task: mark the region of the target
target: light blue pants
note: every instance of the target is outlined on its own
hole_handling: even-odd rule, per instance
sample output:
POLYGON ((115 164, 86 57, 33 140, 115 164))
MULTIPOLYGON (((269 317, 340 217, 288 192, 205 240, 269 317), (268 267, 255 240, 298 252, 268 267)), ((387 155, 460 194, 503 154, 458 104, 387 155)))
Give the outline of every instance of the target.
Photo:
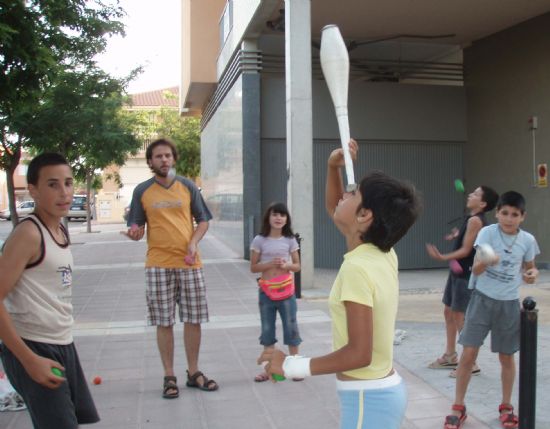
POLYGON ((407 392, 405 384, 398 374, 394 373, 393 375, 381 380, 347 381, 337 381, 337 385, 340 402, 340 429, 399 429, 405 414, 407 402, 407 392))

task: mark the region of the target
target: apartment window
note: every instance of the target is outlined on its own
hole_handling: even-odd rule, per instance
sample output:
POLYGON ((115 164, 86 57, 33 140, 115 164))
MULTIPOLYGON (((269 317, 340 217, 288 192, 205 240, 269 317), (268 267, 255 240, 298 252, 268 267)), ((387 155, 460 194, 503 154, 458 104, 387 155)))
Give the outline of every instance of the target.
POLYGON ((220 33, 220 48, 223 47, 232 29, 233 23, 233 0, 228 0, 224 9, 224 11, 221 17, 219 25, 220 33))

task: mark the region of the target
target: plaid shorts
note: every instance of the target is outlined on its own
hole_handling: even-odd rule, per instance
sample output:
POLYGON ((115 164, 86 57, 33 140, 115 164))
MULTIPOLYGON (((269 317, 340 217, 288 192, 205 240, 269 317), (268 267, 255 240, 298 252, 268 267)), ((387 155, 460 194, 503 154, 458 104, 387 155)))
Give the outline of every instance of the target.
POLYGON ((149 325, 160 326, 173 326, 175 322, 175 308, 178 303, 180 321, 190 323, 197 324, 208 322, 208 310, 203 272, 202 268, 189 269, 149 267, 145 269, 146 285, 147 319, 149 325))

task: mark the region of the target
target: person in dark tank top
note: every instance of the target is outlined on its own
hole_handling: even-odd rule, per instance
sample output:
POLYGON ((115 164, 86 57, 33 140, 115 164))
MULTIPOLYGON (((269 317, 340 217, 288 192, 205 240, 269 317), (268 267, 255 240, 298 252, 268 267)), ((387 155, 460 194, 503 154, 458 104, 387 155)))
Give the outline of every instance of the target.
MULTIPOLYGON (((430 243, 426 244, 426 248, 430 257, 436 260, 449 262, 450 269, 442 301, 444 305, 444 315, 446 335, 446 344, 444 353, 427 366, 432 369, 451 369, 450 377, 456 376, 455 370, 458 364, 458 355, 456 351, 456 344, 457 334, 461 331, 464 324, 464 317, 470 298, 471 292, 468 288, 468 284, 475 254, 474 243, 480 229, 487 224, 485 214, 494 208, 498 200, 498 194, 490 187, 483 185, 478 187, 468 195, 466 206, 467 213, 460 228, 455 228, 444 238, 453 242, 452 252, 442 254, 435 245, 430 243)), ((479 375, 480 369, 475 364, 471 373, 479 375)))

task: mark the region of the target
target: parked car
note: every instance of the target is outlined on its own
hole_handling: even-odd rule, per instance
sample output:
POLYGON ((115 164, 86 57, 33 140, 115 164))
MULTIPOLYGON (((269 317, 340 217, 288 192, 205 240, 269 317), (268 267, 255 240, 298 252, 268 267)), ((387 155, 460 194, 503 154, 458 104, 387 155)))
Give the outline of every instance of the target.
POLYGON ((87 216, 87 195, 74 195, 72 203, 69 212, 67 216, 69 220, 72 219, 77 219, 86 220, 87 216))
MULTIPOLYGON (((28 201, 24 201, 16 204, 16 211, 19 217, 25 217, 29 214, 34 211, 35 205, 34 201, 30 200, 28 201)), ((11 220, 11 213, 9 208, 0 211, 0 219, 11 220)))

